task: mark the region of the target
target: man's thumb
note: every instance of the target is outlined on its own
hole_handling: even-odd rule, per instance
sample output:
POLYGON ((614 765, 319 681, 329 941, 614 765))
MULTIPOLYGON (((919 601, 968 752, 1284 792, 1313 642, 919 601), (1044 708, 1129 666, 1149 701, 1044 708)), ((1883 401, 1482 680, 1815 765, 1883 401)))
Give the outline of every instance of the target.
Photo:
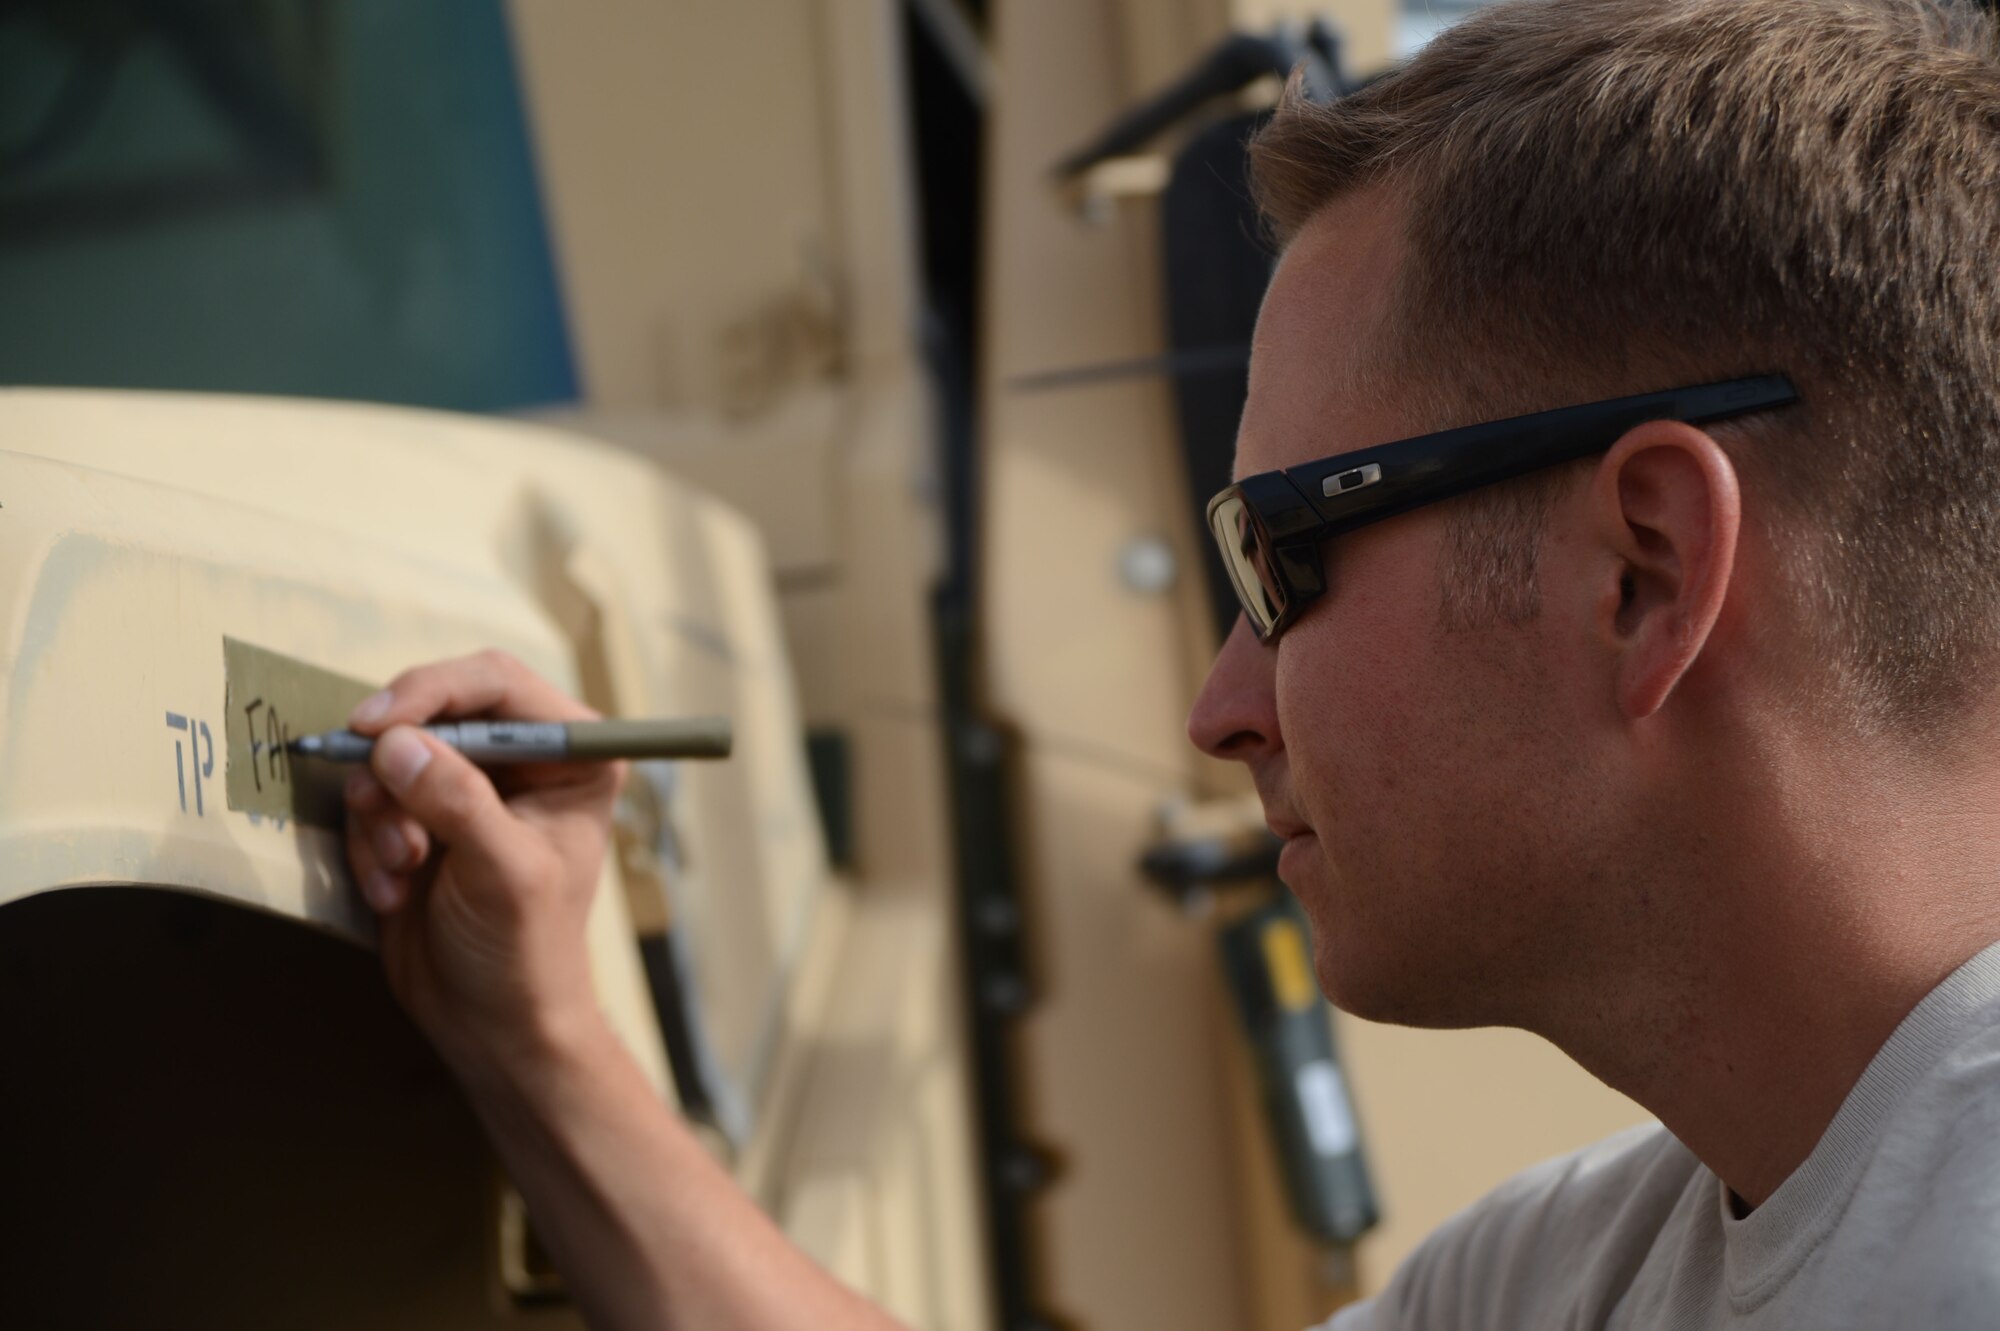
POLYGON ((511 831, 511 817, 487 775, 450 747, 410 726, 395 726, 383 734, 375 744, 371 762, 374 773, 398 804, 446 844, 489 845, 511 831))

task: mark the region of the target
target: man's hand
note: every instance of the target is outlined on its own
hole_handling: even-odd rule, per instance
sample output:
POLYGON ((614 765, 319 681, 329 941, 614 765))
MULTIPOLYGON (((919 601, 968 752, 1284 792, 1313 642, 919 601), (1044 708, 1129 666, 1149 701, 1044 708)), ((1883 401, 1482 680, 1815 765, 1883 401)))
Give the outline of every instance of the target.
POLYGON ((409 670, 356 708, 348 723, 355 732, 379 737, 369 767, 353 774, 346 787, 348 856, 356 881, 381 920, 381 947, 391 988, 411 1015, 463 1074, 504 1066, 599 1020, 584 932, 624 768, 613 763, 513 765, 491 776, 415 727, 434 720, 467 717, 548 721, 594 720, 597 715, 503 652, 491 651, 409 670))
POLYGON ((349 858, 356 880, 381 919, 382 948, 391 988, 455 1069, 591 1326, 613 1331, 653 1331, 668 1326, 720 1331, 902 1331, 891 1319, 815 1266, 761 1213, 662 1102, 597 1009, 584 932, 623 769, 607 764, 511 765, 491 777, 413 727, 437 718, 466 716, 555 721, 594 719, 594 714, 503 653, 489 652, 408 671, 354 711, 349 726, 378 739, 369 770, 356 773, 347 788, 349 858))

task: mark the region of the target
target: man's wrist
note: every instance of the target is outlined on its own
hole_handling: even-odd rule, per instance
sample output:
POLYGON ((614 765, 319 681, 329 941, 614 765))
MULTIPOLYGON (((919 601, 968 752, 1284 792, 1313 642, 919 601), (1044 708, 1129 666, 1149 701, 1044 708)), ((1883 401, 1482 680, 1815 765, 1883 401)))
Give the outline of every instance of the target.
POLYGON ((566 1075, 602 1066, 625 1051, 601 1009, 592 1000, 546 1010, 488 1030, 433 1032, 433 1039, 448 1064, 473 1095, 510 1091, 530 1097, 535 1090, 546 1090, 566 1075))

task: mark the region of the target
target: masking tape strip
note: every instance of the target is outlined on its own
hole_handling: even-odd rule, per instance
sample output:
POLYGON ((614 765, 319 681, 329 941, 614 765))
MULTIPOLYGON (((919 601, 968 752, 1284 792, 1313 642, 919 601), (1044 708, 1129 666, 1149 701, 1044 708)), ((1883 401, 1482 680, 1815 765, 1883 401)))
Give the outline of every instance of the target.
POLYGON ((226 796, 229 808, 331 828, 340 827, 343 817, 342 788, 348 769, 343 765, 302 757, 287 751, 286 744, 302 736, 342 727, 354 705, 374 692, 376 687, 227 636, 223 640, 225 675, 226 796))

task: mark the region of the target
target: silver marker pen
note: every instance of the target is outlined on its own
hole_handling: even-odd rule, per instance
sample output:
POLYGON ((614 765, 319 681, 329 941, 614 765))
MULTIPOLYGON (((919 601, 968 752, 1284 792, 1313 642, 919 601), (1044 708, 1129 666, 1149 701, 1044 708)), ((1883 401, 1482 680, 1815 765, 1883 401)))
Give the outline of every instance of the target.
MULTIPOLYGON (((421 728, 475 763, 594 761, 627 759, 727 758, 734 742, 731 722, 726 716, 683 719, 617 720, 576 722, 464 721, 435 723, 421 728)), ((343 729, 297 738, 289 747, 300 756, 354 764, 369 760, 375 740, 343 729)))

